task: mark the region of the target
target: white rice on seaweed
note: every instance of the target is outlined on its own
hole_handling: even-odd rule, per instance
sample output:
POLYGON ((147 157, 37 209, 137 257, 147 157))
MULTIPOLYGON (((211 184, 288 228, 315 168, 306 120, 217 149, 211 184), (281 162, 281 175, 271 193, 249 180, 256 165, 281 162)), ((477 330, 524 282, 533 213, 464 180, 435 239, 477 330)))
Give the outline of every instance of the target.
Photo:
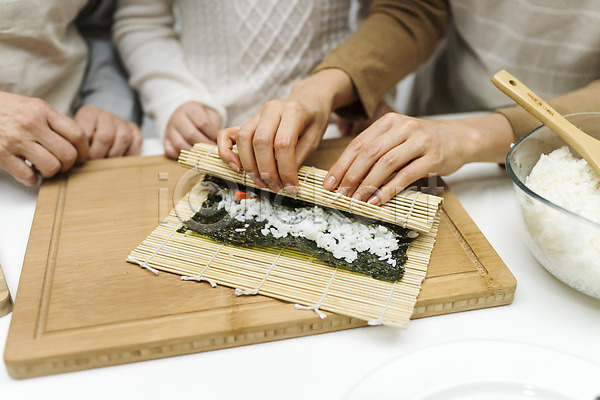
MULTIPOLYGON (((350 263, 357 259, 357 253, 367 251, 377 256, 392 266, 396 266, 396 260, 392 258, 392 252, 399 248, 398 241, 394 232, 383 226, 372 224, 366 224, 345 216, 338 212, 325 209, 316 206, 308 208, 301 208, 293 210, 256 197, 235 201, 233 193, 228 191, 223 194, 223 200, 218 204, 218 209, 224 209, 237 220, 241 222, 252 220, 266 223, 261 232, 264 236, 271 235, 276 238, 291 236, 304 238, 314 241, 318 247, 326 250, 332 254, 335 258, 342 259, 350 263)), ((417 233, 410 230, 409 237, 416 237, 417 233)))

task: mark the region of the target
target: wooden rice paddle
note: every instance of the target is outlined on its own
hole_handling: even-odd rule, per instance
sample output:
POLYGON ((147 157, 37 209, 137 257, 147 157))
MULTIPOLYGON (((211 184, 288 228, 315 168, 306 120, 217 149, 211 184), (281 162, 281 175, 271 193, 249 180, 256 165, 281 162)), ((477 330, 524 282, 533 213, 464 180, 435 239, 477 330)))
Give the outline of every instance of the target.
POLYGON ((551 129, 557 134, 586 160, 591 167, 600 175, 600 141, 592 137, 579 129, 570 122, 537 95, 530 89, 505 70, 501 70, 495 74, 492 80, 495 86, 521 106, 532 115, 551 129))

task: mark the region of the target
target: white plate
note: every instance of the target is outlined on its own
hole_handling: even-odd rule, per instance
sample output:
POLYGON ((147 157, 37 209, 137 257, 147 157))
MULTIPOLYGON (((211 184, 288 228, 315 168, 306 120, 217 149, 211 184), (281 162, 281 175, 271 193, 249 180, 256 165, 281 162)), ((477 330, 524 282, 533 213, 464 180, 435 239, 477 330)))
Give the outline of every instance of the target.
POLYGON ((600 366, 586 360, 548 348, 524 343, 494 340, 470 340, 445 343, 428 347, 396 357, 375 369, 350 389, 343 399, 461 400, 600 400, 600 366))

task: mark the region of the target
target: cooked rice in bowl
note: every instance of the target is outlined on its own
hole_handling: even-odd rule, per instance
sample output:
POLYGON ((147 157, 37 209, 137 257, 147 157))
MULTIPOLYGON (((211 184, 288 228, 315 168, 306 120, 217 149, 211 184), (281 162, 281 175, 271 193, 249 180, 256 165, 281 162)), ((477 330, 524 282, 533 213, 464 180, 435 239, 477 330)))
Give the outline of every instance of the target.
MULTIPOLYGON (((507 170, 513 180, 516 198, 521 210, 525 227, 525 242, 534 256, 549 272, 568 285, 588 295, 600 299, 600 178, 596 172, 555 134, 544 126, 534 131, 519 141, 511 150, 507 158, 507 170)), ((579 114, 570 117, 571 121, 593 136, 600 136, 600 114, 579 114)))
MULTIPOLYGON (((538 202, 524 202, 522 208, 523 216, 535 243, 533 247, 541 250, 534 256, 552 273, 559 279, 578 290, 600 299, 600 230, 594 225, 572 224, 572 217, 538 202)), ((537 194, 559 206, 589 220, 600 224, 600 178, 584 160, 574 158, 566 145, 547 155, 543 154, 526 179, 526 185, 537 194)))

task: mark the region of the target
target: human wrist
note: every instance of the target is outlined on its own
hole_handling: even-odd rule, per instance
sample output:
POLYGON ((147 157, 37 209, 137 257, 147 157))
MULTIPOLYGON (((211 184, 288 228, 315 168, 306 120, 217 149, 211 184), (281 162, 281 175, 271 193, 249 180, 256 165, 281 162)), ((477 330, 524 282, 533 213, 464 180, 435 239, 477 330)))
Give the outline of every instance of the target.
POLYGON ((466 140, 464 149, 466 162, 492 162, 503 163, 510 146, 513 141, 513 133, 511 124, 506 117, 499 113, 491 113, 491 114, 464 119, 465 133, 468 139, 466 140))
POLYGON ((323 106, 327 107, 330 112, 335 109, 342 107, 355 101, 357 97, 352 81, 346 73, 339 69, 332 68, 319 71, 307 78, 293 85, 290 97, 300 99, 312 99, 323 106))

